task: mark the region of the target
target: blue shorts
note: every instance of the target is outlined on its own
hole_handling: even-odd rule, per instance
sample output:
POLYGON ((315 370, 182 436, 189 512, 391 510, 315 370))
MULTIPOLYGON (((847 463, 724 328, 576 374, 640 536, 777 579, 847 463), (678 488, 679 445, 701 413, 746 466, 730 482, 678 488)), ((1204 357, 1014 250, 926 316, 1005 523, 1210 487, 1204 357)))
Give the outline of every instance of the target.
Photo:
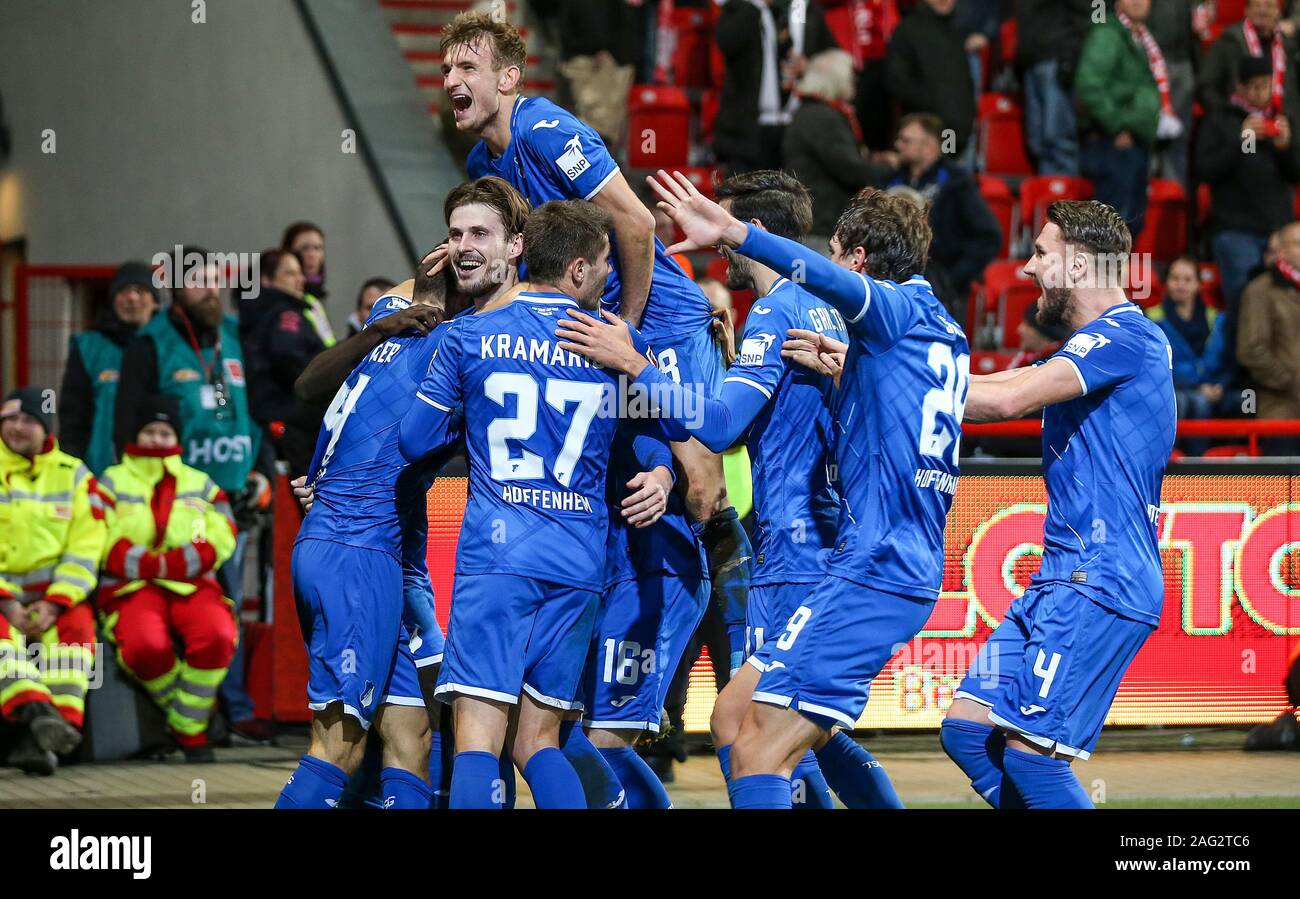
POLYGON ((659 369, 676 383, 694 387, 707 397, 714 398, 720 394, 725 371, 721 351, 713 338, 711 326, 706 326, 702 331, 668 342, 664 341, 656 342, 653 348, 659 369))
POLYGON ((1086 593, 1064 584, 1033 586, 1011 604, 1004 619, 983 647, 953 697, 969 699, 990 708, 990 720, 1001 728, 1018 733, 1029 742, 1062 755, 1087 759, 1095 745, 1124 673, 1154 627, 1125 617, 1091 600, 1086 593))
POLYGON ((426 707, 419 679, 419 669, 440 663, 443 656, 443 637, 440 630, 436 630, 429 639, 416 627, 404 621, 400 629, 393 669, 382 699, 383 704, 426 707))
MULTIPOLYGON (((809 583, 774 583, 749 587, 746 611, 744 656, 750 661, 771 638, 783 632, 795 611, 816 585, 809 583)), ((750 662, 761 671, 765 669, 765 659, 750 662)))
POLYGON ((402 574, 397 559, 381 551, 310 538, 295 542, 292 557, 292 572, 297 610, 309 656, 308 700, 310 709, 320 711, 333 702, 341 702, 345 713, 356 717, 367 729, 378 707, 393 668, 402 614, 402 574))
POLYGON ((665 573, 621 581, 607 588, 598 618, 584 680, 584 727, 658 732, 666 693, 675 671, 705 612, 711 587, 707 580, 684 581, 665 573))
POLYGON ((871 681, 902 646, 912 640, 929 619, 935 600, 917 600, 879 591, 830 574, 808 591, 792 613, 783 631, 770 635, 752 663, 764 666, 752 700, 794 709, 826 730, 837 725, 853 729, 867 702, 871 681))
POLYGON ((541 703, 560 709, 582 709, 579 693, 599 603, 598 592, 514 575, 456 575, 444 655, 435 695, 444 700, 454 693, 514 704, 522 690, 541 703))

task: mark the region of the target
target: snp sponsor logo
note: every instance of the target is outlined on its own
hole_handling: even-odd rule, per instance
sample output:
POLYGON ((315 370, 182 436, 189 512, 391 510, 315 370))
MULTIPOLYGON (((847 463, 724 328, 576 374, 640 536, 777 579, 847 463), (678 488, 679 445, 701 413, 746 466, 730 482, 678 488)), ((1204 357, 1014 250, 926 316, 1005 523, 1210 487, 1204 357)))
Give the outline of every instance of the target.
POLYGON ((79 830, 73 829, 69 836, 56 836, 51 839, 50 868, 57 871, 100 870, 114 870, 131 871, 134 879, 139 880, 148 879, 151 875, 151 836, 81 836, 79 830))

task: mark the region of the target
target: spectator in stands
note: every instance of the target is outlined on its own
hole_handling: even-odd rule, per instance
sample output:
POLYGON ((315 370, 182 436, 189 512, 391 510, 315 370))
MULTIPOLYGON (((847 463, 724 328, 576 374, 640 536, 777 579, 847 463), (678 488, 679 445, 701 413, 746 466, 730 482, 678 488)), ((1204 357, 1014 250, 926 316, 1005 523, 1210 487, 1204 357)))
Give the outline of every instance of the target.
POLYGON ((123 349, 138 329, 150 322, 160 305, 159 291, 153 282, 153 269, 144 262, 126 262, 117 269, 109 285, 109 304, 101 310, 94 328, 73 336, 70 340, 67 360, 58 401, 58 411, 62 449, 71 455, 83 459, 93 473, 99 475, 116 460, 113 437, 115 400, 121 370, 123 349))
POLYGON ((1036 301, 1026 307, 1022 322, 1016 327, 1020 342, 1020 349, 1012 358, 1006 368, 1011 369, 1029 367, 1048 358, 1058 351, 1070 332, 1065 326, 1043 324, 1037 319, 1038 305, 1036 301))
MULTIPOLYGON (((199 271, 172 272, 171 305, 138 332, 125 350, 115 412, 115 444, 119 457, 137 435, 134 429, 151 397, 161 393, 175 397, 180 406, 180 433, 184 463, 206 473, 229 497, 239 514, 269 505, 274 465, 270 447, 249 411, 249 399, 238 319, 224 313, 220 274, 214 262, 206 261, 199 271)), ((264 733, 253 719, 253 705, 243 688, 242 652, 238 652, 220 692, 234 731, 256 740, 264 733)), ((243 596, 243 559, 248 535, 242 532, 233 557, 218 571, 224 590, 238 608, 243 596)), ((180 258, 213 258, 204 249, 183 246, 180 258)))
POLYGON ((1018 35, 1016 61, 1022 77, 1025 97, 1025 116, 1024 127, 1027 146, 1039 175, 1077 175, 1079 171, 1079 152, 1072 87, 1080 47, 1088 26, 1092 5, 1090 0, 1019 0, 1016 18, 1018 35))
POLYGON ((360 332, 369 316, 374 304, 379 297, 395 286, 395 282, 385 277, 373 277, 364 282, 359 292, 354 311, 350 314, 347 322, 348 330, 347 336, 351 337, 360 332))
MULTIPOLYGON (((1283 229, 1279 240, 1278 257, 1273 267, 1250 282, 1242 293, 1237 341, 1237 360, 1248 372, 1256 394, 1258 416, 1263 419, 1300 419, 1300 309, 1300 222, 1292 222, 1283 229)), ((1287 437, 1263 440, 1267 453, 1291 455, 1300 452, 1300 439, 1287 437)))
POLYGON ((872 150, 885 150, 890 145, 892 112, 885 77, 885 63, 888 44, 899 20, 897 0, 822 0, 821 5, 827 25, 839 45, 851 54, 856 74, 855 109, 865 144, 872 150))
POLYGON ((237 627, 214 573, 232 554, 236 546, 235 523, 227 496, 206 474, 180 461, 180 406, 173 395, 152 397, 141 409, 134 442, 127 446, 121 463, 110 467, 100 482, 107 523, 102 582, 95 600, 108 636, 117 646, 120 666, 137 679, 165 715, 169 731, 191 763, 215 761, 206 735, 218 692, 236 649, 237 627))
MULTIPOLYGON (((1207 306, 1200 295, 1199 265, 1193 257, 1180 256, 1171 263, 1165 279, 1165 295, 1162 303, 1147 310, 1148 317, 1160 326, 1169 341, 1179 419, 1199 419, 1240 415, 1240 392, 1229 390, 1235 369, 1226 350, 1224 318, 1207 306)), ((1202 455, 1208 446, 1206 439, 1188 439, 1183 449, 1190 455, 1202 455)))
POLYGON ((889 46, 886 63, 886 77, 889 92, 903 113, 924 112, 937 115, 952 132, 953 141, 944 141, 943 152, 958 156, 965 149, 972 133, 976 109, 974 89, 963 36, 954 23, 953 12, 957 0, 923 0, 900 23, 889 46))
POLYGON ((954 11, 954 23, 962 36, 973 83, 977 105, 983 82, 988 73, 984 69, 983 53, 996 45, 999 39, 1003 15, 1003 0, 959 0, 954 11))
POLYGON ((1163 55, 1168 74, 1170 97, 1174 113, 1178 117, 1182 130, 1180 136, 1160 146, 1157 176, 1178 181, 1191 193, 1188 170, 1196 86, 1195 66, 1199 55, 1199 43, 1194 27, 1194 0, 1153 0, 1147 25, 1163 55))
POLYGON ((325 285, 325 246, 323 230, 309 222, 302 221, 290 225, 284 232, 280 249, 292 253, 297 257, 304 281, 303 300, 308 307, 307 316, 309 323, 326 348, 335 344, 335 337, 323 303, 327 296, 325 285))
POLYGON ((1232 348, 1237 302, 1252 270, 1260 263, 1270 235, 1291 220, 1296 186, 1300 179, 1300 149, 1292 138, 1288 116, 1274 113, 1269 101, 1272 79, 1271 61, 1266 57, 1245 57, 1238 66, 1242 81, 1229 101, 1205 115, 1197 137, 1196 170, 1199 178, 1210 185, 1211 199, 1208 226, 1214 258, 1219 267, 1224 298, 1229 315, 1227 347, 1232 348))
POLYGON ((94 589, 105 537, 104 512, 94 477, 83 463, 60 449, 52 431, 53 392, 29 386, 13 392, 0 405, 0 502, 4 524, 0 529, 0 714, 6 722, 26 727, 7 757, 7 763, 32 773, 53 774, 59 755, 69 753, 80 743, 89 679, 93 669, 95 635, 91 607, 84 601, 94 589), (28 655, 28 644, 44 644, 39 657, 28 655))
MULTIPOLYGON (((623 0, 547 0, 533 5, 551 24, 559 46, 561 83, 565 93, 559 101, 599 133, 613 153, 625 143, 627 117, 627 95, 636 77, 641 55, 642 17, 648 12, 623 0)), ((654 63, 652 57, 648 62, 652 71, 654 63)))
POLYGON ((305 475, 311 461, 324 410, 303 403, 294 392, 294 383, 313 357, 327 347, 309 320, 311 309, 304 294, 304 277, 294 254, 272 249, 261 253, 261 287, 258 296, 247 305, 241 331, 249 360, 248 381, 251 414, 268 431, 279 457, 288 464, 290 479, 305 475))
POLYGON ((1084 137, 1081 148, 1081 173, 1093 181, 1095 199, 1114 207, 1126 221, 1135 239, 1145 224, 1150 157, 1158 139, 1178 137, 1182 128, 1173 112, 1162 53, 1144 25, 1152 0, 1116 0, 1113 13, 1090 27, 1080 54, 1074 89, 1081 109, 1080 124, 1084 137))
POLYGON ((1002 241, 1002 233, 998 221, 980 193, 975 178, 940 152, 944 125, 935 115, 915 112, 902 118, 895 146, 901 166, 885 183, 889 188, 904 186, 916 190, 928 205, 933 238, 926 274, 939 298, 947 305, 959 322, 964 322, 966 303, 971 286, 980 276, 986 265, 997 257, 1002 241))
POLYGON ((1276 114, 1283 112, 1293 120, 1300 109, 1299 83, 1296 78, 1297 44, 1295 38, 1279 27, 1280 0, 1247 0, 1244 21, 1226 27, 1205 55, 1198 79, 1198 99, 1206 112, 1210 113, 1231 102, 1232 94, 1241 80, 1241 64, 1248 57, 1268 59, 1275 77, 1271 84, 1269 104, 1276 114))
POLYGON ((799 82, 798 93, 801 103, 784 138, 785 168, 794 174, 809 190, 813 203, 813 228, 805 243, 825 254, 838 216, 853 195, 864 186, 878 182, 888 175, 888 169, 864 157, 861 151, 862 137, 851 102, 854 89, 852 58, 843 50, 826 50, 812 59, 799 82))

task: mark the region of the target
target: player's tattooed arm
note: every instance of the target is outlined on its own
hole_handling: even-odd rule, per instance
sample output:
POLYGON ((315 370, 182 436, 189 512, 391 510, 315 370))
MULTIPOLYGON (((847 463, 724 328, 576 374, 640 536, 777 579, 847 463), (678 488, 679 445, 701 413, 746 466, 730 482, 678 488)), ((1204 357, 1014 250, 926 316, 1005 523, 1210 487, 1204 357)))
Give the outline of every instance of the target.
POLYGON ((1036 413, 1046 406, 1070 400, 1086 392, 1077 368, 1067 360, 1055 358, 1042 365, 1026 369, 1018 376, 1001 380, 989 379, 972 379, 965 407, 964 420, 972 422, 989 422, 1021 419, 1036 413))
POLYGON ((622 174, 618 173, 592 198, 592 202, 610 214, 613 219, 614 237, 620 268, 621 302, 620 311, 623 317, 634 326, 639 326, 650 289, 654 262, 654 237, 655 223, 653 214, 634 193, 622 174))
POLYGON ((787 340, 782 344, 781 356, 821 374, 833 377, 836 387, 840 387, 840 377, 843 369, 848 345, 818 332, 802 329, 792 328, 787 330, 787 340))
POLYGON ((357 334, 316 355, 295 382, 294 390, 301 401, 312 404, 323 404, 330 400, 354 368, 376 347, 388 339, 411 329, 425 336, 441 321, 442 309, 435 307, 417 304, 379 319, 357 334))

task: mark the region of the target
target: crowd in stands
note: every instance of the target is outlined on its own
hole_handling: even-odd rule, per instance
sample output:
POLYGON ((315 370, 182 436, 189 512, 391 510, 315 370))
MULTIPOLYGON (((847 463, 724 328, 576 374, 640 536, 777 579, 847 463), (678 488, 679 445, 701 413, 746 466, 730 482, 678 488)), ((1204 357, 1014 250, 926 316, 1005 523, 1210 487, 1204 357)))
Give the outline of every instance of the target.
MULTIPOLYGON (((1134 234, 1133 295, 1171 335, 1176 354, 1196 357, 1195 366, 1180 368, 1180 413, 1186 418, 1281 414, 1282 406, 1266 395, 1300 396, 1300 369, 1293 367, 1276 293, 1293 289, 1280 248, 1284 230, 1296 217, 1300 156, 1291 125, 1300 109, 1300 2, 1293 0, 678 0, 670 4, 604 0, 602 47, 619 47, 616 62, 637 85, 657 83, 684 94, 681 127, 691 138, 681 159, 636 152, 646 121, 659 128, 672 118, 638 113, 638 87, 611 126, 632 167, 691 166, 701 184, 736 171, 781 167, 798 175, 815 197, 812 246, 824 252, 838 212, 855 192, 868 186, 900 192, 928 205, 934 236, 927 276, 991 367, 1002 367, 1022 346, 1019 325, 1034 290, 1014 273, 1029 252, 1045 206, 1056 198, 1096 198, 1118 208, 1134 234), (1242 332, 1246 321, 1269 321, 1263 344, 1242 332)), ((551 0, 533 7, 554 22, 595 21, 590 2, 551 0)), ((622 100, 623 82, 606 82, 604 90, 622 100)), ((1294 448, 1295 440, 1271 441, 1277 451, 1294 448)), ((665 93, 642 95, 666 108, 665 93)), ((1206 441, 1192 441, 1183 450, 1203 451, 1206 441)))
MULTIPOLYGON (((0 407, 0 469, 5 485, 0 542, 0 718, 21 727, 0 732, 0 758, 31 773, 50 773, 80 742, 98 623, 122 666, 157 705, 173 740, 191 761, 212 759, 208 729, 220 697, 224 733, 259 742, 268 735, 243 684, 244 663, 239 622, 246 576, 258 584, 263 573, 245 571, 248 546, 269 536, 269 508, 277 465, 291 477, 306 473, 326 409, 298 398, 293 384, 313 357, 336 341, 325 308, 325 242, 321 227, 302 221, 287 228, 279 245, 256 255, 260 284, 240 297, 226 286, 238 280, 202 247, 181 247, 182 268, 171 275, 144 262, 126 261, 112 276, 92 328, 71 337, 62 385, 32 385, 9 394, 0 407), (53 646, 60 658, 31 661, 31 646, 53 646)), ((378 276, 363 283, 348 321, 349 333, 359 331, 375 301, 395 282, 378 276)))

